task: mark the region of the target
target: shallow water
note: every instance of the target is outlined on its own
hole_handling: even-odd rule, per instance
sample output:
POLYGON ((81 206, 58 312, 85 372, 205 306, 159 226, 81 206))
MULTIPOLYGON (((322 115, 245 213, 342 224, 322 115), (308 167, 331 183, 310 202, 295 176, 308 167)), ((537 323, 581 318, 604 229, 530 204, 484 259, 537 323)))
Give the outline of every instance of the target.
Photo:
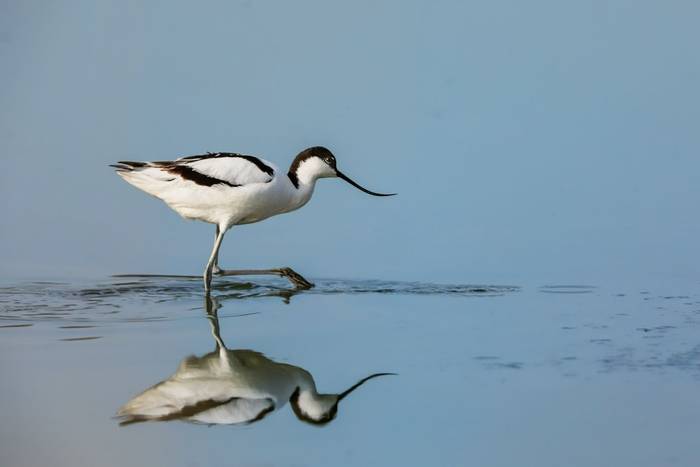
POLYGON ((621 466, 698 465, 700 421, 700 286, 677 290, 643 287, 620 289, 601 286, 568 284, 516 285, 447 285, 382 281, 316 280, 317 288, 303 292, 290 291, 282 280, 219 281, 213 294, 218 305, 218 321, 212 318, 212 306, 203 297, 200 279, 174 277, 118 277, 80 283, 6 281, 0 289, 0 409, 5 421, 0 426, 0 464, 4 466, 71 465, 244 465, 336 465, 621 466), (337 417, 321 427, 301 421, 285 400, 251 424, 245 419, 220 419, 220 423, 184 421, 184 416, 124 425, 116 412, 135 395, 173 375, 182 361, 192 355, 200 357, 216 350, 214 323, 233 357, 263 353, 275 368, 286 363, 310 372, 320 393, 340 393, 365 376, 380 372, 398 373, 369 381, 339 403, 337 417))

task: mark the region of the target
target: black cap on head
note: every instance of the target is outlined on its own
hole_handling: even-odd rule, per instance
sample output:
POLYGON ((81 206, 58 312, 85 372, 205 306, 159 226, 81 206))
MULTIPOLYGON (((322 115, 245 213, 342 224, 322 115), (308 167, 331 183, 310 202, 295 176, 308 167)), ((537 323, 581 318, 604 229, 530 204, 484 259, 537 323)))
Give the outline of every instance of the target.
POLYGON ((301 151, 295 158, 289 170, 288 175, 294 186, 298 188, 299 184, 297 170, 303 162, 311 158, 319 158, 327 164, 334 170, 337 177, 340 178, 356 188, 364 192, 373 196, 394 196, 396 193, 387 194, 374 192, 363 187, 343 173, 337 169, 336 159, 330 150, 322 146, 314 146, 301 151))

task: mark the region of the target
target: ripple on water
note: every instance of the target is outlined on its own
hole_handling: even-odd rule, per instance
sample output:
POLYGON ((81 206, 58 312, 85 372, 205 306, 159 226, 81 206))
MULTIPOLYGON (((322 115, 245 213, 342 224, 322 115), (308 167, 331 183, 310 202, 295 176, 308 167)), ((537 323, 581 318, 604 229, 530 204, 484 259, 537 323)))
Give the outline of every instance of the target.
MULTIPOLYGON (((142 304, 146 305, 159 304, 181 300, 202 299, 203 291, 200 276, 151 276, 129 277, 119 276, 107 281, 81 286, 55 282, 32 282, 9 287, 0 287, 0 301, 3 305, 0 314, 0 321, 26 321, 61 320, 73 322, 144 322, 174 319, 170 316, 138 313, 139 307, 122 305, 142 304)), ((285 280, 274 278, 262 278, 254 282, 226 280, 218 280, 213 287, 219 300, 277 297, 288 303, 296 294, 351 294, 444 295, 468 297, 491 297, 517 292, 520 287, 512 286, 454 284, 437 284, 417 282, 321 279, 316 281, 316 287, 309 290, 296 290, 290 288, 285 280)), ((30 324, 7 324, 6 327, 22 327, 30 324)))
POLYGON ((596 288, 595 286, 583 285, 547 285, 541 286, 538 290, 542 293, 561 294, 583 294, 592 293, 596 288))

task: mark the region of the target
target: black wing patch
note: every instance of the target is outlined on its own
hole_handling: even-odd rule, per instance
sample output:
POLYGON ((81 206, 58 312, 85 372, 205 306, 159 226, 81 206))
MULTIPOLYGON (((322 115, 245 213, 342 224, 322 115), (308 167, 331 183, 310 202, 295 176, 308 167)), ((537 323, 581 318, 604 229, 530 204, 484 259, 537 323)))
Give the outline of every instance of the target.
MULTIPOLYGON (((239 187, 243 185, 211 176, 201 172, 188 164, 204 160, 224 158, 235 158, 242 159, 255 165, 257 169, 264 173, 270 177, 274 177, 274 169, 266 164, 261 160, 253 156, 234 153, 227 153, 220 152, 216 153, 209 153, 201 155, 194 155, 180 158, 174 161, 137 162, 135 161, 121 161, 111 166, 122 171, 133 171, 153 167, 180 177, 185 180, 191 181, 199 185, 209 187, 221 184, 231 187, 239 187)), ((268 183, 273 179, 271 178, 265 182, 268 183)))
MULTIPOLYGON (((211 399, 200 401, 188 406, 186 406, 177 411, 167 414, 159 416, 135 415, 129 415, 121 417, 120 426, 122 426, 149 421, 169 421, 186 419, 197 415, 201 413, 230 403, 242 399, 238 397, 233 397, 222 401, 211 399)), ((263 409, 253 418, 241 423, 251 424, 261 420, 267 415, 276 409, 273 399, 267 398, 264 400, 271 405, 263 409)))
POLYGON ((253 156, 234 153, 216 152, 218 153, 209 153, 202 155, 197 155, 189 156, 178 159, 180 161, 195 161, 214 158, 229 157, 235 157, 244 159, 256 165, 258 169, 270 176, 274 176, 274 170, 259 159, 257 157, 253 156))
POLYGON ((199 401, 194 404, 184 407, 177 411, 167 414, 159 416, 135 415, 129 415, 122 417, 121 426, 148 421, 169 421, 187 418, 194 416, 204 411, 212 409, 229 403, 240 398, 236 397, 234 397, 221 401, 211 399, 199 401))
POLYGON ((267 401, 269 401, 271 405, 268 407, 262 410, 261 411, 256 417, 246 422, 246 424, 251 424, 257 422, 261 420, 270 413, 275 410, 275 405, 271 398, 270 400, 268 397, 267 401))
POLYGON ((165 168, 167 172, 178 175, 185 180, 189 180, 199 185, 210 187, 219 184, 224 184, 231 187, 238 187, 242 185, 233 184, 227 181, 208 176, 197 171, 186 165, 176 165, 165 168))

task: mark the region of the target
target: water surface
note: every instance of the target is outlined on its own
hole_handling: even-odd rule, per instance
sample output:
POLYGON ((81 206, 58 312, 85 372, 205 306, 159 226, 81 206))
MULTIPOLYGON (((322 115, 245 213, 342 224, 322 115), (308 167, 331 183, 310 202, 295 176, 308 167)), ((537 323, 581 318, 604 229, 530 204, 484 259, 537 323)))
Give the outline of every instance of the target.
MULTIPOLYGON (((700 404, 697 397, 700 380, 700 287, 689 287, 683 291, 642 287, 621 289, 585 284, 544 284, 533 286, 478 284, 436 284, 378 281, 316 280, 317 288, 302 292, 292 291, 280 280, 218 281, 213 294, 218 305, 217 333, 198 278, 171 277, 116 277, 81 283, 5 281, 0 291, 0 395, 4 423, 0 424, 0 462, 8 466, 67 465, 319 465, 452 465, 507 466, 613 465, 618 466, 697 465, 700 458, 700 404), (182 363, 217 353, 218 337, 232 353, 241 357, 259 355, 276 368, 291 366, 310 373, 320 393, 338 394, 369 374, 388 372, 398 374, 370 380, 338 404, 336 418, 320 426, 301 419, 288 401, 281 401, 257 420, 243 418, 196 421, 183 416, 121 425, 116 412, 134 396, 174 375, 182 363)), ((188 410, 201 411, 206 407, 190 404, 188 410)))

